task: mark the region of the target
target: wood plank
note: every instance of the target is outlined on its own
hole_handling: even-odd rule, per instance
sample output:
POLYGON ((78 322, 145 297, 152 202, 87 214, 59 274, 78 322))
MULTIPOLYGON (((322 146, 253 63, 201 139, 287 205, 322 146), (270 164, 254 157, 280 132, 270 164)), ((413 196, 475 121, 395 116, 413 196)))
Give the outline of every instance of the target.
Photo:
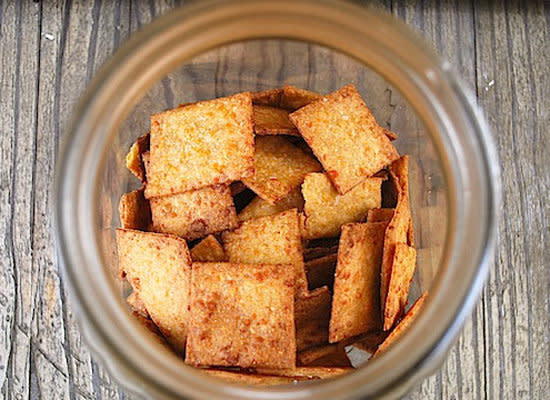
POLYGON ((550 391, 548 339, 550 331, 548 260, 548 203, 542 199, 548 196, 550 181, 547 169, 549 138, 544 121, 548 121, 550 82, 548 75, 549 55, 548 32, 548 9, 539 1, 528 4, 508 1, 500 3, 482 2, 476 5, 476 38, 478 74, 477 81, 479 101, 488 115, 497 141, 502 169, 503 200, 499 230, 499 244, 496 262, 485 292, 487 300, 485 309, 487 394, 488 398, 545 398, 550 391))

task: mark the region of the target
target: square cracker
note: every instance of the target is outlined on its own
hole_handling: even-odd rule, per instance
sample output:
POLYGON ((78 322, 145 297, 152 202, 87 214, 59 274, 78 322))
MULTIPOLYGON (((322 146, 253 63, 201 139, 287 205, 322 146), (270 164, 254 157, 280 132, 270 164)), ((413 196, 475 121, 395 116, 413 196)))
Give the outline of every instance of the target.
POLYGON ((391 332, 378 348, 372 357, 378 356, 381 353, 387 350, 387 348, 397 340, 410 326, 414 320, 417 316, 423 305, 428 292, 424 292, 416 301, 409 310, 404 317, 399 323, 391 332))
POLYGON ((150 163, 148 171, 146 194, 147 198, 174 194, 237 180, 253 174, 254 142, 251 95, 247 92, 223 98, 200 102, 160 113, 151 117, 151 138, 150 163))
POLYGON ((207 235, 236 227, 238 223, 234 204, 229 185, 217 185, 167 196, 151 198, 150 201, 153 226, 153 230, 164 233, 171 233, 189 240, 200 238, 207 235))
POLYGON ((273 204, 271 204, 259 197, 254 198, 237 216, 239 221, 244 221, 250 219, 277 214, 283 211, 295 208, 299 210, 303 210, 304 201, 299 186, 291 191, 282 199, 273 204))
POLYGON ((298 352, 317 345, 328 343, 328 329, 330 316, 331 302, 331 297, 330 290, 325 286, 301 295, 296 298, 295 305, 296 344, 298 352))
POLYGON ((295 288, 297 294, 304 293, 307 289, 307 283, 304 266, 300 233, 298 222, 298 214, 296 209, 291 209, 278 214, 244 221, 241 226, 233 231, 223 232, 222 237, 223 245, 230 262, 254 264, 282 264, 286 267, 293 269, 295 278, 295 288))
POLYGON ((279 107, 281 102, 281 97, 283 93, 282 87, 277 89, 270 89, 262 91, 256 92, 251 92, 252 102, 255 105, 263 105, 275 107, 279 107))
POLYGON ((349 85, 290 114, 290 118, 319 160, 340 194, 344 194, 368 177, 373 175, 399 157, 397 151, 374 118, 353 85, 349 85))
POLYGON ((298 88, 293 86, 284 86, 280 101, 280 107, 291 110, 295 110, 321 98, 323 98, 321 94, 307 90, 298 88))
POLYGON ((253 108, 254 130, 257 135, 285 135, 300 136, 296 128, 290 120, 288 111, 280 108, 263 105, 254 105, 253 108))
POLYGON ((303 235, 305 239, 312 239, 324 237, 332 237, 340 235, 340 229, 343 224, 362 220, 370 209, 381 207, 381 185, 384 178, 367 178, 354 188, 344 195, 339 194, 332 185, 326 174, 316 173, 307 175, 302 186, 302 193, 305 200, 304 210, 305 218, 303 235))
POLYGON ((411 282, 413 278, 416 267, 416 250, 405 243, 398 243, 395 248, 391 276, 384 311, 384 330, 389 330, 402 315, 403 315, 407 301, 411 282))
POLYGON ((225 366, 279 368, 293 368, 295 364, 295 355, 296 349, 294 319, 294 276, 291 269, 282 265, 213 263, 193 263, 190 311, 191 316, 186 358, 186 362, 195 366, 225 366))
POLYGON ((347 224, 342 227, 334 285, 329 335, 329 342, 334 343, 371 331, 381 330, 380 297, 380 271, 382 256, 384 236, 387 222, 378 222, 376 223, 367 223, 347 224))
POLYGON ((306 174, 321 170, 320 164, 312 157, 280 136, 258 136, 255 143, 256 147, 254 157, 254 175, 242 179, 242 182, 252 190, 260 197, 270 203, 273 204, 282 199, 293 189, 301 185, 306 174))
POLYGON ((226 257, 225 252, 222 246, 219 242, 213 235, 209 235, 197 244, 191 249, 191 257, 194 262, 212 262, 225 261, 226 257))
POLYGON ((310 261, 305 262, 305 267, 309 290, 313 290, 320 287, 325 286, 329 287, 332 290, 334 282, 334 277, 337 261, 337 254, 330 254, 325 256, 309 260, 310 261))
POLYGON ((119 204, 119 212, 122 228, 141 230, 147 230, 151 222, 151 211, 149 202, 144 195, 144 187, 122 195, 119 204))
POLYGON ((297 364, 303 366, 314 366, 337 367, 351 367, 352 365, 347 355, 343 344, 329 344, 331 345, 319 346, 297 353, 297 364))
POLYGON ((188 308, 191 266, 191 260, 187 244, 183 239, 167 234, 121 229, 117 229, 116 234, 117 240, 119 267, 122 276, 126 277, 145 306, 151 318, 168 341, 178 353, 183 354, 187 337, 188 321, 188 308))
POLYGON ((145 172, 142 157, 143 153, 149 151, 150 143, 150 134, 146 133, 138 138, 131 147, 126 157, 126 167, 139 179, 143 182, 145 181, 145 172))
POLYGON ((395 248, 398 243, 407 243, 408 239, 407 234, 411 225, 410 221, 411 217, 409 200, 408 175, 408 156, 405 155, 392 163, 389 168, 391 181, 394 185, 397 199, 397 203, 392 217, 385 232, 384 246, 381 273, 381 287, 380 291, 382 314, 384 312, 393 265, 395 248))

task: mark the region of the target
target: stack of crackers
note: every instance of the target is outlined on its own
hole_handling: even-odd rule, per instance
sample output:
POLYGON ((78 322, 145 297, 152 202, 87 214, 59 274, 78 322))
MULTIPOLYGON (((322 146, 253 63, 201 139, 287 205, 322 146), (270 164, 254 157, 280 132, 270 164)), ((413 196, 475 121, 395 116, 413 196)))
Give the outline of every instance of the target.
POLYGON ((122 195, 119 208, 122 228, 116 230, 120 274, 134 288, 127 300, 137 317, 155 334, 157 339, 183 357, 188 364, 231 382, 268 385, 334 377, 353 369, 345 349, 353 345, 376 356, 387 348, 410 324, 424 300, 424 294, 405 316, 409 288, 417 264, 408 189, 408 156, 400 156, 392 142, 397 136, 379 125, 352 84, 326 96, 291 86, 188 104, 151 116, 151 132, 137 139, 126 158, 127 166, 143 183, 141 189, 122 195))

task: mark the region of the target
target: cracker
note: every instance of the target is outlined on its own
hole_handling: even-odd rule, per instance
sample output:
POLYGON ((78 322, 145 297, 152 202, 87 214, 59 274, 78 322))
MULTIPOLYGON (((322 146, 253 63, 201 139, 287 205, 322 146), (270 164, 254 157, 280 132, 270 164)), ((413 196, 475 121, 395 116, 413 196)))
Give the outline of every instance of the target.
POLYGON ((308 288, 311 290, 324 286, 333 287, 335 270, 337 261, 337 254, 331 254, 326 256, 310 260, 305 263, 305 267, 308 284, 308 288))
POLYGON ((290 120, 288 111, 280 108, 263 105, 254 105, 253 108, 254 130, 257 135, 285 135, 300 136, 296 128, 290 120))
POLYGON ((117 229, 116 233, 120 274, 125 276, 139 296, 153 321, 170 344, 180 353, 184 352, 187 335, 188 319, 189 284, 191 271, 191 260, 186 242, 182 239, 171 235, 165 234, 122 229, 117 229))
POLYGON ((283 92, 281 96, 280 105, 283 108, 291 110, 295 110, 322 98, 321 94, 307 90, 298 88, 293 86, 286 86, 283 88, 283 92))
POLYGON ((151 211, 149 202, 144 195, 144 187, 122 195, 119 204, 119 214, 122 228, 141 230, 146 230, 151 223, 151 211))
POLYGON ((285 197, 273 204, 271 204, 259 197, 254 198, 237 216, 239 221, 244 221, 250 219, 277 214, 283 211, 295 208, 299 210, 303 210, 304 201, 299 187, 290 191, 285 197))
POLYGON ((411 216, 410 211, 408 181, 408 156, 405 155, 391 164, 389 169, 392 183, 395 187, 397 202, 394 212, 385 233, 384 246, 381 273, 381 287, 380 291, 382 312, 384 312, 393 265, 395 249, 397 243, 407 243, 407 233, 409 229, 411 216))
POLYGON ((217 185, 167 196, 151 198, 150 202, 152 215, 153 229, 158 232, 175 234, 189 240, 200 238, 210 234, 233 228, 238 225, 235 208, 229 186, 225 185, 217 185))
POLYGON ((150 318, 149 314, 143 302, 140 298, 138 292, 134 291, 129 295, 127 296, 126 301, 132 308, 134 311, 146 318, 150 318))
POLYGON ((279 88, 280 89, 270 89, 262 91, 256 92, 251 93, 252 103, 256 105, 263 105, 275 107, 280 107, 281 98, 283 93, 283 89, 279 88))
POLYGON ((352 367, 351 363, 346 353, 344 345, 339 344, 332 344, 328 345, 316 347, 297 353, 297 365, 306 366, 344 367, 352 367))
POLYGON ((197 366, 226 366, 278 368, 293 368, 295 364, 295 355, 296 349, 294 319, 294 276, 291 269, 283 265, 262 265, 219 263, 193 263, 190 311, 191 316, 186 358, 187 363, 197 366))
POLYGON ((241 371, 230 371, 215 369, 201 369, 201 371, 212 377, 218 378, 230 383, 258 386, 270 386, 295 383, 295 381, 305 379, 297 379, 293 377, 277 376, 257 374, 241 371))
POLYGON ((314 366, 303 366, 292 369, 270 369, 258 368, 255 372, 278 376, 284 376, 296 378, 306 378, 311 380, 332 378, 353 371, 353 368, 332 367, 314 366))
POLYGON ((242 179, 243 183, 256 193, 260 197, 270 203, 273 204, 282 199, 293 189, 301 185, 306 174, 320 170, 321 167, 317 161, 297 147, 293 145, 284 138, 279 136, 261 136, 256 138, 256 148, 254 158, 254 167, 255 171, 253 175, 242 179))
POLYGON ((389 330, 395 323, 402 316, 404 312, 408 297, 410 285, 413 278, 416 267, 416 250, 405 243, 398 243, 395 248, 393 263, 389 286, 384 311, 384 330, 389 330))
POLYGON ((304 260, 305 262, 318 258, 327 256, 332 254, 336 254, 338 250, 338 246, 336 245, 337 246, 325 247, 313 247, 304 249, 304 260))
POLYGON ((143 153, 149 150, 150 144, 150 134, 146 133, 138 138, 133 144, 130 149, 126 157, 126 167, 139 179, 143 182, 145 181, 145 172, 143 163, 142 158, 143 153))
POLYGON ((208 186, 225 183, 253 175, 254 147, 251 95, 247 92, 223 98, 200 102, 151 116, 151 147, 150 164, 148 172, 146 194, 147 198, 179 193, 208 186))
POLYGON ((295 303, 296 349, 299 351, 321 344, 328 343, 328 332, 331 304, 331 295, 326 285, 297 297, 295 303))
POLYGON ((244 221, 239 228, 222 234, 223 245, 230 262, 236 262, 252 264, 287 264, 294 270, 296 294, 302 293, 307 290, 307 283, 304 266, 297 209, 293 209, 274 215, 244 221))
POLYGON ((334 343, 371 331, 381 330, 380 299, 380 269, 382 256, 384 235, 387 222, 379 222, 377 223, 365 223, 347 224, 342 227, 334 285, 329 333, 329 342, 334 343))
POLYGON ((397 151, 378 124, 353 85, 349 85, 331 94, 290 114, 290 118, 321 163, 340 194, 346 193, 365 179, 373 175, 399 157, 397 151))
POLYGON ((302 193, 305 200, 304 210, 305 216, 305 225, 303 235, 305 239, 309 239, 338 236, 343 224, 362 220, 370 209, 381 207, 381 190, 382 178, 368 178, 344 195, 340 195, 332 185, 326 174, 318 173, 307 174, 302 187, 302 193))
POLYGON ((376 208, 368 211, 367 216, 367 222, 389 222, 393 216, 394 212, 394 208, 376 208))
POLYGON ((213 235, 209 235, 197 244, 191 249, 191 257, 194 262, 212 262, 225 261, 226 257, 225 252, 222 246, 219 242, 213 235))
POLYGON ((426 297, 427 293, 425 292, 419 297, 396 327, 393 329, 389 335, 378 348, 373 355, 374 358, 386 350, 392 344, 408 329, 418 314, 422 307, 426 297))

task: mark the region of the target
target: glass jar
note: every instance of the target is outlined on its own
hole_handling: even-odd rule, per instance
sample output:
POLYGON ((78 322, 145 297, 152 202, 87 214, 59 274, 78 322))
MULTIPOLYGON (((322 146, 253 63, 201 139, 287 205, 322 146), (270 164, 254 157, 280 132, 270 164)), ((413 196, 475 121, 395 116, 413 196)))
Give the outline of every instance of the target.
POLYGON ((474 306, 487 276, 494 244, 499 194, 499 166, 487 126, 477 108, 473 97, 451 71, 449 64, 441 61, 405 25, 378 11, 333 1, 249 0, 237 2, 205 1, 192 4, 158 19, 128 40, 102 68, 77 107, 60 160, 56 184, 56 229, 58 248, 85 338, 94 352, 121 383, 133 391, 156 398, 329 399, 401 395, 416 381, 437 369, 474 306), (249 91, 280 87, 287 84, 326 93, 353 82, 380 123, 400 134, 396 146, 401 154, 411 155, 410 183, 412 210, 417 235, 418 265, 410 298, 427 289, 430 295, 413 326, 390 350, 353 372, 336 379, 271 388, 257 388, 232 385, 204 376, 154 341, 149 333, 133 320, 124 301, 125 287, 117 279, 115 229, 118 225, 118 202, 121 194, 139 185, 126 169, 124 159, 131 142, 148 130, 149 115, 182 103, 249 91))

